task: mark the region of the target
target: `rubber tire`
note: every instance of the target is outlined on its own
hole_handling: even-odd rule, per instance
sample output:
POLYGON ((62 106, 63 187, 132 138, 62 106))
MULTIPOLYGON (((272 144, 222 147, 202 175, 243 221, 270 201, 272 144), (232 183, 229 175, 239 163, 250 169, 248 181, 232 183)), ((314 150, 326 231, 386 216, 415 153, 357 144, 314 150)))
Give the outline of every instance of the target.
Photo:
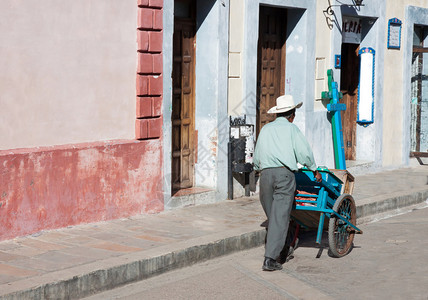
MULTIPOLYGON (((345 224, 338 218, 334 215, 332 215, 329 221, 328 234, 329 250, 331 256, 339 258, 345 256, 352 250, 355 231, 351 226, 345 224), (339 247, 338 234, 335 234, 339 225, 343 226, 342 232, 346 231, 348 235, 343 236, 346 241, 345 245, 339 247)), ((341 194, 336 201, 333 207, 333 211, 337 212, 343 217, 349 220, 351 224, 356 225, 356 209, 355 202, 352 196, 348 194, 341 194), (343 211, 343 209, 346 209, 348 214, 351 214, 348 218, 343 211), (350 207, 346 208, 347 203, 350 207)))

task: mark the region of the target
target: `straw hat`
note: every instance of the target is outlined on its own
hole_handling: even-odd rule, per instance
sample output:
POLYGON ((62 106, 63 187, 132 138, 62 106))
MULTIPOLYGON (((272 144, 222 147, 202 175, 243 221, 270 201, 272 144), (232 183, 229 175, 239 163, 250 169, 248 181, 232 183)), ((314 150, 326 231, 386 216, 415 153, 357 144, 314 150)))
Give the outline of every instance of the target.
POLYGON ((301 107, 303 103, 301 102, 297 104, 295 104, 294 100, 292 96, 293 95, 282 95, 276 99, 276 104, 278 104, 270 109, 269 109, 268 113, 273 114, 286 112, 295 108, 299 108, 301 107))

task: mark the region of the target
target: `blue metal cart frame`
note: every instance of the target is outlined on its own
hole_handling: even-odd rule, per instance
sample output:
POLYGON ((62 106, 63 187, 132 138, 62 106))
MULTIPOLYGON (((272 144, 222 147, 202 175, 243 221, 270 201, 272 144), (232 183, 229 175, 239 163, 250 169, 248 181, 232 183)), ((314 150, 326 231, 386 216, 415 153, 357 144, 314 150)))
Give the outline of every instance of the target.
POLYGON ((305 192, 296 194, 296 205, 292 212, 292 217, 300 226, 308 228, 317 228, 317 234, 316 243, 320 244, 325 226, 325 216, 329 218, 328 232, 329 234, 329 246, 332 256, 339 257, 346 255, 352 249, 354 234, 363 232, 356 226, 356 209, 353 197, 349 194, 341 194, 343 182, 330 171, 328 169, 318 168, 322 176, 322 182, 317 183, 312 171, 306 169, 302 169, 295 174, 296 178, 296 190, 305 192))

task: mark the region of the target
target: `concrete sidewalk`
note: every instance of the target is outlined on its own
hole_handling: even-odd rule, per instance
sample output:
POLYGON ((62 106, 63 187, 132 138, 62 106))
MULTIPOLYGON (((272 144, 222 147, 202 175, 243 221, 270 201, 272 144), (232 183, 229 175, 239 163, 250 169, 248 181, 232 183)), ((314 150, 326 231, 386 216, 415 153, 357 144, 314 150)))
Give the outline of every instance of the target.
MULTIPOLYGON (((132 218, 71 227, 57 230, 46 231, 33 235, 0 242, 0 299, 70 299, 80 298, 128 283, 144 279, 157 274, 237 251, 261 245, 264 240, 264 229, 259 226, 266 219, 256 196, 213 204, 183 208, 154 215, 145 215, 132 218)), ((357 205, 358 223, 366 222, 389 215, 396 214, 415 205, 424 205, 428 197, 428 166, 420 166, 409 168, 360 176, 356 176, 353 196, 357 205)))

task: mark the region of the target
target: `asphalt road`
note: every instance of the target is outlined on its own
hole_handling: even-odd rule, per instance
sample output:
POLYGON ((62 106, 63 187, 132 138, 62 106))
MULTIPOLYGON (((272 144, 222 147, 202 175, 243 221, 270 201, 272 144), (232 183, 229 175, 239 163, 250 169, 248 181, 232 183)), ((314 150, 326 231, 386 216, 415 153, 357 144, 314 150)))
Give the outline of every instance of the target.
POLYGON ((96 295, 86 299, 266 299, 428 299, 428 207, 376 222, 359 226, 365 234, 355 236, 354 248, 347 256, 340 258, 333 258, 328 255, 327 233, 320 249, 315 244, 315 233, 305 233, 300 236, 299 246, 296 250, 294 258, 285 264, 283 271, 265 272, 261 270, 263 258, 263 247, 237 253, 178 270, 96 295))

